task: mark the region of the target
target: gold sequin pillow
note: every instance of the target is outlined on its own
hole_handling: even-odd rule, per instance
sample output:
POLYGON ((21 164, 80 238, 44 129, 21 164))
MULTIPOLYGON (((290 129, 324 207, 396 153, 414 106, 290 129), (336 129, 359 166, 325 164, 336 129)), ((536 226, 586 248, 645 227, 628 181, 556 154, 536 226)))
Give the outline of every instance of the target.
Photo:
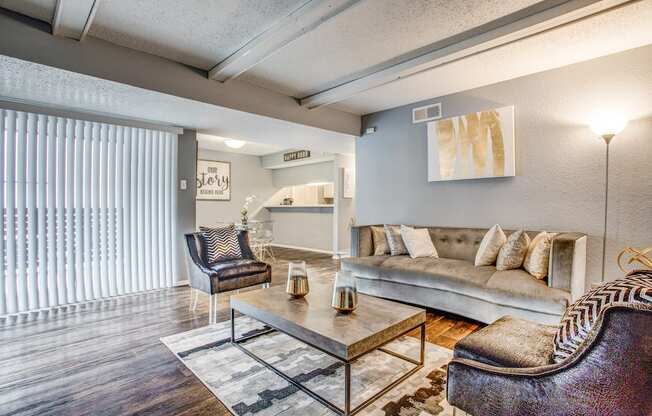
POLYGON ((517 269, 522 266, 530 244, 530 239, 523 229, 515 232, 513 232, 507 239, 506 243, 501 248, 499 252, 496 264, 497 270, 506 270, 517 269))
POLYGON ((374 251, 373 255, 378 256, 389 254, 390 251, 384 227, 382 226, 371 226, 372 238, 373 243, 374 247, 374 251))
POLYGON ((548 273, 550 254, 553 235, 543 231, 533 238, 528 248, 523 264, 523 268, 529 273, 538 279, 543 279, 547 277, 548 273))

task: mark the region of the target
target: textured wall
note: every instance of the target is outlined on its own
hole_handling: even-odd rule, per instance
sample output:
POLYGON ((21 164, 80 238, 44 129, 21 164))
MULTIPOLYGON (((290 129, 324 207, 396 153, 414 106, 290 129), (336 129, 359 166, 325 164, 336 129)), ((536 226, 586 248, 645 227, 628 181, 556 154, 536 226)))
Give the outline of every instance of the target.
POLYGON ((357 220, 358 224, 379 223, 410 223, 428 225, 486 227, 498 222, 508 228, 526 227, 532 229, 581 231, 589 234, 588 281, 600 281, 604 191, 605 145, 587 126, 594 113, 606 110, 620 112, 632 120, 624 132, 615 138, 611 146, 610 202, 607 253, 607 280, 620 276, 614 259, 624 245, 652 246, 652 171, 650 161, 652 147, 652 47, 645 47, 574 65, 481 88, 368 115, 363 118, 363 128, 377 126, 377 133, 359 138, 356 144, 357 188, 356 192, 357 220), (487 179, 447 182, 427 182, 427 154, 426 123, 411 124, 411 108, 433 102, 442 102, 445 117, 506 105, 515 105, 516 157, 517 176, 512 178, 487 179))
MULTIPOLYGON (((231 162, 231 168, 232 188, 230 201, 197 201, 197 214, 196 223, 197 227, 215 225, 222 222, 235 222, 239 221, 241 210, 247 196, 253 194, 258 198, 250 206, 251 214, 270 197, 276 190, 272 183, 272 172, 261 167, 260 157, 256 156, 199 149, 199 158, 204 159, 231 162)), ((263 208, 257 218, 268 219, 268 213, 263 208)))

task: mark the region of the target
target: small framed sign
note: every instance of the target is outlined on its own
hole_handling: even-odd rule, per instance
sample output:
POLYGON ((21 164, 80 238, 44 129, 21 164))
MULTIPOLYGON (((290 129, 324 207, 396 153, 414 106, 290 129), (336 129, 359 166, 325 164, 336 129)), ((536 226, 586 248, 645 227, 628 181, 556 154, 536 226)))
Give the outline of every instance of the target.
POLYGON ((197 189, 196 200, 227 201, 231 200, 231 166, 230 162, 197 159, 197 189))
POLYGON ((312 153, 308 150, 297 150, 299 151, 295 151, 284 153, 283 158, 285 162, 293 161, 308 158, 310 158, 311 154, 312 153))

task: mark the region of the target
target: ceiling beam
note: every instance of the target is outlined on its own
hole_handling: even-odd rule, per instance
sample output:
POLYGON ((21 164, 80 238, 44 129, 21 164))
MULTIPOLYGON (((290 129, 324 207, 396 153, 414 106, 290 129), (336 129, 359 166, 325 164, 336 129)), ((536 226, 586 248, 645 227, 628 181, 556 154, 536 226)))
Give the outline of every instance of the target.
POLYGON ((52 22, 52 35, 70 38, 81 41, 85 37, 89 30, 96 13, 100 0, 57 0, 54 15, 52 22))
POLYGON ((439 66, 538 34, 543 32, 631 2, 632 0, 546 0, 496 20, 426 46, 362 71, 321 90, 309 94, 300 100, 302 107, 315 108, 342 101, 356 94, 439 66))
POLYGON ((224 82, 239 76, 296 39, 313 30, 323 23, 359 2, 359 0, 308 0, 308 1, 288 15, 281 19, 269 29, 254 38, 234 53, 219 63, 209 71, 209 78, 217 81, 224 82))

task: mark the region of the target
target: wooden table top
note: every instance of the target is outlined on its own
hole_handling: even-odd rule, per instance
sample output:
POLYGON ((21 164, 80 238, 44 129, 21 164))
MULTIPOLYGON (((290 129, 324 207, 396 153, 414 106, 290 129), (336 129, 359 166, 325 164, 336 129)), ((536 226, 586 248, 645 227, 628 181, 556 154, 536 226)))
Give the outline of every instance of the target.
POLYGON ((310 293, 303 298, 295 299, 286 294, 284 286, 279 286, 242 293, 230 297, 231 308, 271 326, 308 344, 314 346, 343 360, 350 361, 378 347, 425 322, 426 318, 426 310, 419 308, 358 293, 358 308, 350 314, 341 314, 331 307, 333 285, 310 281, 310 293))

